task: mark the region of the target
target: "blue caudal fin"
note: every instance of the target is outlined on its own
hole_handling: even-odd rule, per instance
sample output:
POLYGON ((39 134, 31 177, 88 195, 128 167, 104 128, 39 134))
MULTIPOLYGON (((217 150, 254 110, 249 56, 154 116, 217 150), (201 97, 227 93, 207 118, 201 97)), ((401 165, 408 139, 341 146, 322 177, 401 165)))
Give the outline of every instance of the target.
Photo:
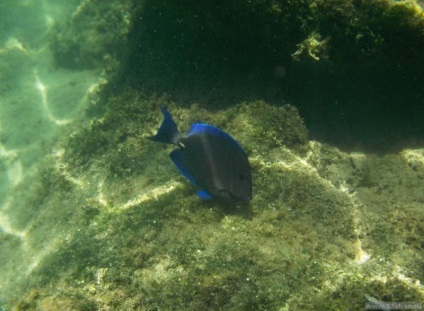
POLYGON ((181 139, 181 135, 177 128, 177 127, 170 114, 164 107, 160 107, 164 117, 163 121, 156 135, 149 137, 148 138, 153 141, 172 144, 176 144, 177 146, 178 141, 181 139))
POLYGON ((176 149, 170 153, 170 156, 175 165, 178 169, 180 173, 194 185, 197 185, 195 180, 192 176, 192 175, 188 173, 183 164, 181 156, 181 151, 180 149, 176 149))

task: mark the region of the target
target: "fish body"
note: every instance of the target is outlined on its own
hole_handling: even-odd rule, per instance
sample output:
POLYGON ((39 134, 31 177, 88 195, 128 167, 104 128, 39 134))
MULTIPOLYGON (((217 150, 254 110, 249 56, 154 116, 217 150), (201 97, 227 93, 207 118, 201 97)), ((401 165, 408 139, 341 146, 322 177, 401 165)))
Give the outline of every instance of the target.
POLYGON ((210 199, 214 198, 226 200, 232 200, 237 199, 245 201, 251 200, 252 196, 252 180, 250 167, 247 156, 242 148, 235 139, 223 131, 211 125, 199 123, 193 124, 185 138, 180 134, 175 123, 167 110, 162 107, 161 110, 164 116, 164 119, 159 129, 157 134, 148 138, 154 141, 173 144, 179 147, 170 153, 170 157, 182 175, 186 177, 191 183, 199 187, 198 196, 204 199, 210 199))

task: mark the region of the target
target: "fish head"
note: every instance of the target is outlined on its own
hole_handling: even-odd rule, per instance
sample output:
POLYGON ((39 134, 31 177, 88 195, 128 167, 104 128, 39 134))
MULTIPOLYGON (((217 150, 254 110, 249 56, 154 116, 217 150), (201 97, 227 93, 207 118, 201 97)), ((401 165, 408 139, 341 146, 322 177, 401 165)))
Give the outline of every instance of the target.
POLYGON ((231 179, 228 186, 229 192, 232 197, 245 201, 250 201, 252 198, 252 179, 250 169, 246 168, 246 164, 242 165, 244 166, 239 167, 235 167, 231 175, 231 179))

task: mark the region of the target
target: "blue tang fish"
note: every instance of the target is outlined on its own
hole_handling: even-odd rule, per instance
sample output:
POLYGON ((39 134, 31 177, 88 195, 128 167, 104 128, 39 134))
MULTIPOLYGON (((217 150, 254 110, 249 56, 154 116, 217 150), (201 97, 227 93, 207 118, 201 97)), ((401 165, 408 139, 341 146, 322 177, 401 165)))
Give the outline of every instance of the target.
POLYGON ((252 182, 251 171, 247 156, 242 148, 237 141, 228 134, 217 128, 211 125, 198 123, 193 124, 185 137, 182 137, 177 127, 170 114, 165 108, 161 107, 164 119, 156 135, 149 137, 150 140, 164 143, 173 144, 179 147, 170 153, 170 157, 182 175, 186 177, 190 182, 201 189, 197 193, 200 198, 205 199, 210 199, 214 198, 226 200, 230 200, 237 199, 245 201, 251 200, 252 196, 252 182))

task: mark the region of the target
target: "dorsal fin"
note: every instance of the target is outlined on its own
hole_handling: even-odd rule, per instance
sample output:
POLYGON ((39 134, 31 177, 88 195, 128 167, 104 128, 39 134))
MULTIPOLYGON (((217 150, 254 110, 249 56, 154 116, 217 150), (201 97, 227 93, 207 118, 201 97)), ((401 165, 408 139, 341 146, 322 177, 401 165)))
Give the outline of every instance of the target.
POLYGON ((218 128, 212 125, 200 123, 194 123, 188 132, 186 137, 188 137, 194 135, 204 134, 206 133, 215 136, 219 137, 229 142, 236 147, 241 151, 245 154, 245 152, 238 142, 231 136, 225 132, 218 128))

